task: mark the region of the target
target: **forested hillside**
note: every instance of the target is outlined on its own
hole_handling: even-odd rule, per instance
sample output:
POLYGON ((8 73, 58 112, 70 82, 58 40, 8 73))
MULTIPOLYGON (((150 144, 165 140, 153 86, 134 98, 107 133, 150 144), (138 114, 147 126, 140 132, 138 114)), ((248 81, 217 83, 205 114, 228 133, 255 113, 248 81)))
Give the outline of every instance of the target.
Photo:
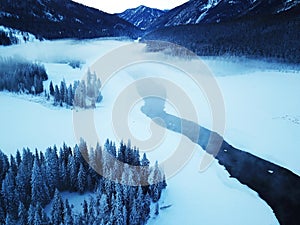
POLYGON ((256 18, 247 18, 230 22, 211 24, 185 25, 173 27, 168 27, 151 32, 144 37, 144 40, 160 40, 172 42, 183 46, 202 56, 214 56, 229 55, 255 57, 260 57, 279 60, 279 61, 293 63, 300 63, 300 18, 296 16, 292 18, 284 15, 277 15, 279 16, 256 18))

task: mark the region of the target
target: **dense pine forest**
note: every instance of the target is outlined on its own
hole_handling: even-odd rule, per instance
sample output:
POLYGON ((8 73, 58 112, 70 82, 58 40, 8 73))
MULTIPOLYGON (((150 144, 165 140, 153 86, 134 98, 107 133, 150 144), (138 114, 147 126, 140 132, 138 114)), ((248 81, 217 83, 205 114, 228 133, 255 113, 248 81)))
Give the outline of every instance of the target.
POLYGON ((145 154, 141 157, 138 149, 122 142, 118 149, 112 141, 107 140, 103 148, 98 144, 95 149, 89 148, 82 139, 80 144, 72 148, 64 144, 59 150, 56 146, 47 148, 45 152, 36 150, 32 153, 30 149, 23 149, 23 152, 17 151, 16 155, 9 157, 0 151, 0 183, 1 187, 0 204, 0 223, 8 225, 17 224, 23 225, 28 224, 38 225, 43 224, 59 225, 63 224, 74 225, 85 224, 89 225, 100 224, 124 224, 138 225, 146 223, 150 215, 150 206, 159 200, 163 189, 166 188, 166 182, 162 171, 156 162, 154 166, 150 166, 150 163, 145 154), (86 192, 94 192, 93 197, 83 202, 82 213, 75 213, 68 200, 63 201, 61 194, 62 191, 76 192, 82 194, 86 192), (51 213, 45 214, 44 207, 52 201, 51 213), (138 172, 128 165, 140 167, 142 171, 138 172), (113 160, 106 153, 118 161, 113 160), (115 162, 122 162, 121 165, 115 162), (105 174, 105 177, 99 174, 105 174))
POLYGON ((37 63, 33 63, 26 60, 22 58, 11 57, 9 58, 0 58, 0 91, 7 90, 13 92, 22 92, 32 94, 39 94, 44 91, 43 82, 48 79, 48 76, 43 65, 37 63))

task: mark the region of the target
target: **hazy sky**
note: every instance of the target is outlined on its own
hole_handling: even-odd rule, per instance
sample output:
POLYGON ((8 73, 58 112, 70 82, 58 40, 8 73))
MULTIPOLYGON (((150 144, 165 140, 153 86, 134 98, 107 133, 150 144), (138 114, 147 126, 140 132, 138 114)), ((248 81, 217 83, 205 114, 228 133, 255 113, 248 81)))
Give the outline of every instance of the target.
POLYGON ((130 8, 134 8, 140 5, 144 5, 150 7, 162 9, 170 9, 182 4, 188 1, 189 0, 73 0, 73 1, 81 3, 101 10, 110 13, 116 13, 124 11, 126 9, 130 8))

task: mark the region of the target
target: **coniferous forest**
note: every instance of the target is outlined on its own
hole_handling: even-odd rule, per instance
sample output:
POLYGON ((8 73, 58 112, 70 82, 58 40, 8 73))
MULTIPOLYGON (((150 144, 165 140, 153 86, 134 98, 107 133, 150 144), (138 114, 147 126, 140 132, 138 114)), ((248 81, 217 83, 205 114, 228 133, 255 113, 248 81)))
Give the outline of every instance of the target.
POLYGON ((0 91, 7 90, 13 92, 20 92, 32 94, 41 94, 44 90, 43 85, 43 81, 47 80, 48 76, 43 65, 37 63, 33 63, 26 60, 22 58, 16 58, 10 57, 12 58, 0 58, 0 91))
POLYGON ((133 148, 121 142, 118 149, 115 144, 107 140, 103 148, 98 144, 95 149, 89 148, 82 139, 80 144, 76 145, 73 149, 65 144, 59 149, 55 146, 46 149, 45 153, 37 150, 33 152, 28 148, 9 157, 0 151, 0 177, 1 181, 0 210, 0 223, 8 225, 17 224, 23 225, 28 224, 38 225, 42 224, 57 225, 66 224, 70 225, 85 224, 89 225, 100 224, 145 224, 150 215, 150 206, 159 200, 162 191, 166 186, 163 172, 159 167, 157 162, 152 167, 145 154, 141 158, 137 148, 133 148), (94 193, 90 199, 83 202, 81 213, 75 212, 68 199, 64 200, 61 195, 62 191, 76 192, 80 194, 90 192, 94 193), (141 166, 142 172, 138 173, 127 165, 141 166), (44 207, 52 201, 51 212, 46 214, 44 207), (122 163, 122 167, 109 157, 105 156, 104 151, 122 163), (105 178, 96 172, 93 168, 99 171, 105 172, 105 178), (111 177, 118 176, 117 180, 111 177), (141 185, 135 185, 137 181, 141 185))

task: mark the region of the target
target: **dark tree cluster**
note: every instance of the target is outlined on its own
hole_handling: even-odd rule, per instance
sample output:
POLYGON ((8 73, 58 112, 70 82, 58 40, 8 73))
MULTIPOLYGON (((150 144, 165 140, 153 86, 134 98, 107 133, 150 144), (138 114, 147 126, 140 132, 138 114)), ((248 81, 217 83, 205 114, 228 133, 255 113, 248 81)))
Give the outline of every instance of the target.
POLYGON ((88 225, 101 224, 137 225, 145 224, 149 217, 151 202, 158 202, 162 191, 166 186, 164 175, 157 163, 152 167, 145 154, 140 159, 139 150, 121 142, 120 147, 116 148, 115 144, 107 140, 103 148, 98 144, 95 149, 89 149, 83 140, 72 149, 65 144, 58 150, 56 146, 47 149, 44 153, 37 150, 33 153, 28 149, 23 149, 22 155, 18 150, 15 156, 8 157, 0 151, 0 224, 10 225, 15 224, 25 225, 30 224, 38 225, 42 224, 57 225, 66 224, 71 225, 84 224, 88 225), (75 212, 67 199, 63 200, 60 191, 66 191, 82 193, 91 191, 95 193, 88 201, 84 201, 81 213, 75 212), (52 201, 51 216, 47 216, 43 208, 52 201))
POLYGON ((17 38, 16 38, 12 35, 4 31, 0 30, 0 45, 4 45, 5 46, 15 44, 19 43, 18 42, 17 38))
POLYGON ((76 81, 73 83, 73 87, 71 84, 67 87, 65 80, 61 81, 60 86, 56 85, 53 85, 52 80, 50 83, 49 90, 50 96, 53 96, 54 101, 54 105, 58 105, 63 106, 63 105, 79 107, 80 108, 91 108, 89 107, 95 108, 97 103, 101 102, 103 97, 102 97, 100 89, 101 87, 101 83, 99 77, 97 80, 96 74, 89 71, 87 73, 86 80, 76 81))
POLYGON ((48 78, 47 74, 45 70, 44 66, 40 65, 41 64, 29 62, 24 59, 19 58, 15 58, 9 57, 11 58, 0 58, 0 91, 7 90, 13 92, 20 92, 34 94, 39 94, 43 92, 43 81, 47 80, 48 78))
POLYGON ((74 98, 74 94, 79 84, 79 81, 75 81, 74 83, 67 86, 65 80, 64 80, 62 81, 61 81, 60 85, 53 85, 52 81, 50 82, 49 89, 49 94, 51 95, 47 97, 50 101, 50 96, 53 98, 54 104, 56 106, 61 106, 65 105, 69 106, 73 106, 74 98))

